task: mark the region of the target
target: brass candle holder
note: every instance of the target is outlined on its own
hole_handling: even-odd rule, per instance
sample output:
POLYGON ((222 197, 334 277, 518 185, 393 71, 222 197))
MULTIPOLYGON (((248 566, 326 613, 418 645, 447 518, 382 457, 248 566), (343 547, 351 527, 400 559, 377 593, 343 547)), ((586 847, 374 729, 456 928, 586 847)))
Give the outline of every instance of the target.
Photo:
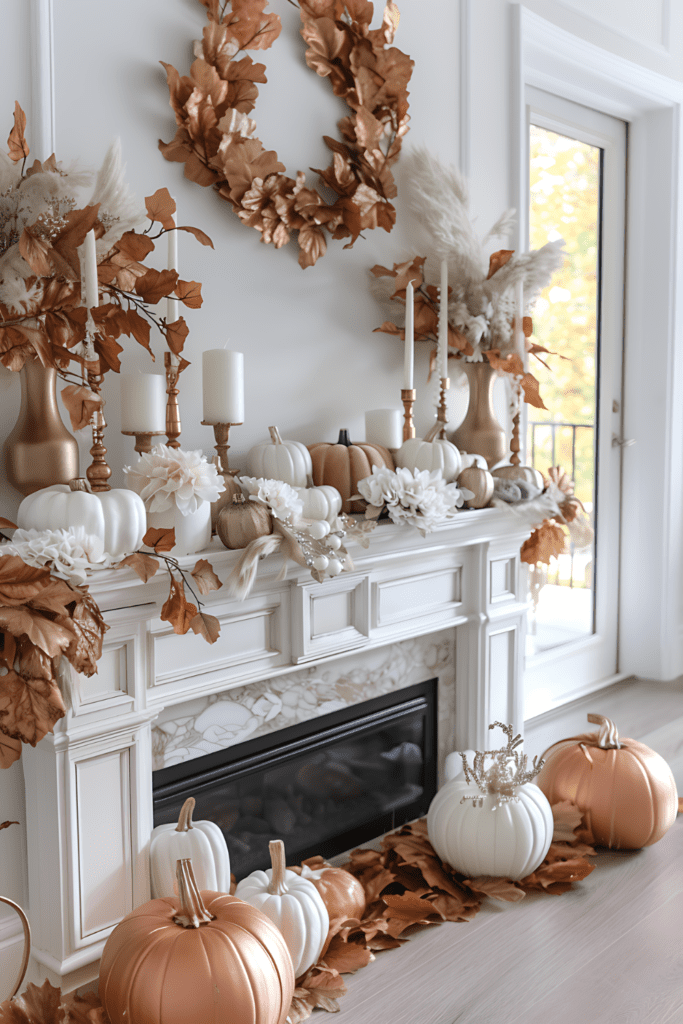
MULTIPOLYGON (((111 488, 108 482, 112 472, 105 459, 107 450, 103 443, 104 430, 107 425, 103 411, 104 399, 101 404, 93 413, 91 423, 93 438, 93 444, 90 450, 93 461, 86 471, 86 476, 93 492, 109 491, 111 488)), ((88 386, 97 396, 101 398, 101 388, 104 377, 100 372, 100 364, 98 359, 86 363, 88 386)))
POLYGON ((135 436, 136 442, 134 449, 138 454, 143 454, 150 453, 152 449, 152 437, 163 435, 164 431, 153 431, 145 432, 139 431, 121 430, 121 433, 127 436, 135 436))
POLYGON ((181 423, 178 399, 179 391, 177 387, 179 375, 179 358, 167 350, 164 354, 164 362, 167 388, 166 392, 168 396, 166 411, 166 423, 165 430, 170 448, 180 448, 180 443, 177 439, 181 433, 181 423))
POLYGON ((440 400, 437 412, 437 421, 441 424, 439 432, 439 437, 443 440, 446 436, 446 429, 448 421, 446 395, 450 388, 450 378, 446 377, 440 377, 440 400))
POLYGON ((415 437, 415 428, 413 420, 413 406, 416 399, 416 389, 401 389, 401 398, 404 408, 403 442, 415 437))
POLYGON ((228 441, 230 427, 243 424, 219 423, 213 423, 202 421, 202 425, 211 426, 214 432, 216 455, 214 461, 219 473, 223 479, 225 489, 219 496, 217 500, 211 503, 211 512, 212 534, 215 534, 218 517, 223 508, 231 504, 233 496, 242 492, 236 477, 241 470, 229 468, 228 453, 229 446, 228 441))

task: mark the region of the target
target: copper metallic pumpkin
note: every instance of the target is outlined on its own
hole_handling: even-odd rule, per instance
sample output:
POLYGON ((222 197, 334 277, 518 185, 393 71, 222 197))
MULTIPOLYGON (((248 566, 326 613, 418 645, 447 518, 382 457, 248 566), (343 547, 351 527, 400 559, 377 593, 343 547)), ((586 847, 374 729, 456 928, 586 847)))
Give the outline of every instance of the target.
MULTIPOLYGON (((337 919, 361 919, 366 907, 366 897, 363 887, 356 877, 342 868, 337 868, 327 865, 323 862, 318 869, 305 864, 300 868, 293 869, 304 878, 312 882, 320 894, 327 909, 331 925, 337 919)), ((331 936, 329 934, 323 949, 323 955, 329 944, 331 936)))
POLYGON ((99 996, 112 1024, 220 1024, 284 1024, 288 1015, 294 988, 294 974, 290 955, 281 933, 263 913, 232 895, 208 891, 198 892, 189 858, 178 860, 178 896, 152 900, 126 916, 115 928, 105 944, 100 969, 99 996))
POLYGON ((361 512, 367 507, 364 501, 350 501, 351 497, 358 493, 358 482, 372 474, 373 466, 386 466, 393 471, 394 463, 391 453, 383 446, 364 442, 358 444, 350 442, 347 430, 341 430, 337 444, 319 442, 310 446, 313 482, 316 486, 329 485, 335 487, 342 497, 342 513, 361 512))
POLYGON ((569 799, 583 812, 597 843, 615 849, 636 849, 653 844, 663 837, 676 818, 678 803, 676 785, 670 768, 662 757, 644 744, 629 738, 620 739, 615 725, 604 716, 588 714, 588 721, 601 726, 600 732, 568 738, 553 745, 542 755, 546 763, 535 781, 552 804, 569 799))

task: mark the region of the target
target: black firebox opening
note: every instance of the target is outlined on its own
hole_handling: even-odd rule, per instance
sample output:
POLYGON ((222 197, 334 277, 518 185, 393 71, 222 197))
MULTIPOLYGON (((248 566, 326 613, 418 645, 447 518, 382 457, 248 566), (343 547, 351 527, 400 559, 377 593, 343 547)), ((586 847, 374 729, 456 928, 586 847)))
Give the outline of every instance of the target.
POLYGON ((212 819, 223 830, 230 853, 231 868, 238 880, 255 869, 269 867, 268 842, 279 837, 285 843, 288 863, 296 863, 317 853, 329 857, 363 843, 425 813, 436 790, 436 678, 312 720, 153 773, 154 826, 175 821, 187 796, 196 798, 195 820, 212 819))

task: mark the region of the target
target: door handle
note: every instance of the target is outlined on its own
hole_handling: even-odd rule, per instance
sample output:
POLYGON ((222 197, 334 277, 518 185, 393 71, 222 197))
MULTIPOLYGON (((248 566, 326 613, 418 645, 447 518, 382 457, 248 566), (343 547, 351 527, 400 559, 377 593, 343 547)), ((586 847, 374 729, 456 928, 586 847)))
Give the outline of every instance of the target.
POLYGON ((613 434, 612 439, 612 447, 619 447, 623 448, 631 446, 636 443, 636 439, 631 438, 631 439, 620 438, 613 434))

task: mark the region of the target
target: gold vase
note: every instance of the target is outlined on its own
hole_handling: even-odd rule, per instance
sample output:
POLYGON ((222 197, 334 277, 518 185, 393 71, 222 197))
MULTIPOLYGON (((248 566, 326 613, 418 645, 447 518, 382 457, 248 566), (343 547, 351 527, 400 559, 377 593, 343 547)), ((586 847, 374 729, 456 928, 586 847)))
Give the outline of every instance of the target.
POLYGON ((69 432, 62 421, 57 404, 55 368, 44 368, 38 359, 28 360, 20 372, 22 393, 19 417, 5 444, 5 460, 7 479, 24 496, 56 483, 66 483, 79 476, 79 451, 77 441, 69 432))
POLYGON ((493 388, 497 375, 487 360, 480 362, 466 362, 462 364, 469 382, 469 403, 465 417, 460 425, 450 436, 450 440, 462 451, 479 454, 486 458, 489 470, 508 455, 508 447, 505 429, 497 420, 493 403, 493 388))

